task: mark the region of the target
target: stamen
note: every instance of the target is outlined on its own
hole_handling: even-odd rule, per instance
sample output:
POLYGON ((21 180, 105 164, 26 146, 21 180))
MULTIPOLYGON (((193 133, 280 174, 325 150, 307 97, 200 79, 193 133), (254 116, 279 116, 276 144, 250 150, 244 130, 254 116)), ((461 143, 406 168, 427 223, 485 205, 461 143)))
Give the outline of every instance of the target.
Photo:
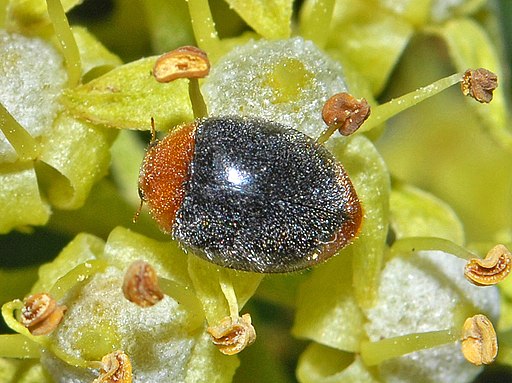
POLYGON ((497 337, 493 326, 490 320, 484 315, 479 314, 467 319, 463 325, 462 344, 462 351, 464 356, 469 362, 478 366, 485 364, 489 364, 493 362, 497 355, 498 350, 497 337))
POLYGON ((366 131, 385 122, 390 118, 403 111, 417 104, 458 83, 462 80, 463 73, 457 73, 439 80, 431 84, 392 100, 384 104, 374 107, 372 111, 372 114, 363 127, 364 131, 366 131))
POLYGON ((55 33, 62 48, 67 67, 68 81, 68 86, 73 87, 79 84, 81 77, 81 64, 80 53, 62 5, 60 0, 46 0, 47 4, 48 13, 54 27, 55 33))
POLYGON ((113 353, 105 355, 102 359, 102 363, 103 365, 100 371, 100 376, 92 382, 95 383, 132 383, 132 366, 129 357, 122 351, 117 351, 113 353))
POLYGON ((154 305, 163 299, 164 295, 158 283, 158 278, 155 270, 147 263, 143 261, 134 261, 129 267, 125 275, 123 285, 123 293, 126 299, 141 307, 149 307, 154 305))
POLYGON ((31 295, 24 300, 21 310, 21 315, 20 322, 29 330, 32 335, 47 335, 54 331, 60 323, 66 310, 66 306, 60 306, 49 294, 43 293, 40 293, 31 295))
POLYGON ((206 52, 196 47, 190 46, 186 46, 178 48, 159 57, 156 62, 153 69, 153 74, 156 80, 164 83, 173 81, 179 78, 189 78, 189 95, 191 102, 194 115, 195 118, 207 117, 207 108, 201 93, 199 85, 198 78, 206 77, 209 73, 210 65, 206 52))
POLYGON ((367 120, 370 115, 370 107, 365 98, 357 99, 348 93, 338 93, 328 99, 324 105, 322 112, 322 118, 328 127, 320 136, 316 141, 320 144, 324 143, 337 129, 342 135, 347 136, 353 133, 367 120))
POLYGON ((503 245, 497 245, 488 252, 485 259, 475 258, 471 258, 466 265, 464 271, 464 275, 469 281, 478 286, 486 286, 493 285, 504 280, 510 273, 512 261, 512 255, 508 249, 503 245))
POLYGON ((234 355, 240 352, 255 341, 256 337, 255 330, 251 322, 251 318, 249 314, 245 314, 240 317, 233 318, 232 316, 228 316, 222 319, 220 323, 215 326, 208 327, 207 331, 211 336, 213 342, 224 355, 234 355))
POLYGON ((0 129, 15 150, 18 156, 21 161, 28 161, 35 160, 39 154, 40 150, 40 145, 16 120, 0 102, 0 129))
POLYGON ((461 89, 464 95, 469 96, 482 103, 489 103, 493 97, 493 91, 498 87, 497 79, 497 75, 490 71, 484 68, 480 68, 475 70, 469 69, 465 72, 461 84, 461 89))
POLYGON ((443 330, 439 331, 435 331, 409 334, 385 339, 375 342, 366 341, 361 343, 361 356, 364 363, 368 366, 372 366, 377 365, 387 360, 399 357, 413 352, 427 349, 455 342, 458 338, 457 334, 451 330, 443 330))

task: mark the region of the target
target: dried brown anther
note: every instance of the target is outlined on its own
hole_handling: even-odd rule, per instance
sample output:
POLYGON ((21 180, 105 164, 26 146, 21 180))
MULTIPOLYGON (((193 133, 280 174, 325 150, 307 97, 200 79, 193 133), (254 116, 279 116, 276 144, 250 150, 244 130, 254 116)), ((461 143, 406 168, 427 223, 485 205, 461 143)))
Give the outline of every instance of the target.
POLYGON ((141 307, 148 307, 154 305, 163 299, 164 295, 158 283, 158 277, 154 269, 147 263, 143 261, 134 261, 129 267, 125 275, 123 283, 123 291, 124 295, 127 299, 141 307))
POLYGON ((94 383, 132 383, 132 368, 130 360, 126 354, 122 351, 116 351, 103 357, 102 360, 103 367, 101 368, 99 377, 92 382, 94 383))
POLYGON ((255 330, 251 323, 251 319, 250 314, 245 314, 235 320, 234 320, 229 316, 224 318, 218 325, 214 326, 208 327, 207 331, 211 336, 213 342, 222 353, 228 355, 234 355, 242 351, 246 347, 252 344, 256 338, 255 330))
POLYGON ((158 82, 169 82, 179 78, 201 78, 208 75, 210 68, 210 64, 206 53, 202 50, 193 46, 183 46, 160 56, 156 61, 153 70, 153 74, 158 82))
POLYGON ((475 70, 469 69, 465 72, 461 84, 461 89, 464 95, 473 97, 473 98, 482 103, 489 103, 493 97, 493 92, 498 86, 496 74, 484 68, 480 68, 475 70))
POLYGON ((24 301, 24 305, 21 310, 21 315, 20 322, 34 335, 46 335, 52 332, 60 323, 66 310, 66 306, 59 306, 55 300, 47 293, 39 293, 27 297, 24 301))
POLYGON ((489 251, 485 258, 486 259, 474 258, 470 259, 466 265, 464 271, 465 277, 472 283, 478 286, 486 286, 493 285, 505 279, 510 273, 512 265, 512 255, 508 249, 503 245, 497 245, 489 251))
POLYGON ((365 98, 357 99, 348 93, 338 93, 329 98, 324 105, 322 112, 322 117, 325 123, 330 127, 336 127, 342 135, 347 136, 355 132, 370 115, 370 107, 365 98))
POLYGON ((471 363, 478 366, 492 363, 496 357, 498 351, 497 336, 491 321, 484 315, 479 314, 467 319, 466 320, 463 326, 462 343, 462 351, 465 358, 471 363))

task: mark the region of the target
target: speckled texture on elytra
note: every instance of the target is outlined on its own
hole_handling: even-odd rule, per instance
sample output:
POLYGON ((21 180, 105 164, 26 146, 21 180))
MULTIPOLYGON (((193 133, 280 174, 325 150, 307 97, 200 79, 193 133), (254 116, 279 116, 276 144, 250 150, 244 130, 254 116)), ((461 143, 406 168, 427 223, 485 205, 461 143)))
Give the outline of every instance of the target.
MULTIPOLYGON (((134 374, 133 383, 176 381, 185 381, 188 363, 198 336, 197 331, 192 335, 194 329, 189 329, 190 317, 184 309, 168 296, 152 307, 142 308, 125 299, 122 292, 123 271, 110 266, 105 272, 95 275, 80 292, 80 296, 71 303, 63 302, 69 306, 64 320, 52 335, 61 349, 66 353, 75 356, 80 356, 77 345, 82 334, 98 328, 97 333, 102 334, 116 331, 121 343, 117 346, 130 356, 134 374), (104 326, 109 323, 113 330, 107 331, 104 326)), ((49 354, 41 360, 56 382, 60 383, 93 381, 94 376, 91 370, 71 368, 49 354)))
MULTIPOLYGON (((375 341, 386 338, 414 333, 449 329, 454 326, 454 315, 461 305, 467 307, 472 305, 481 313, 486 314, 495 324, 499 315, 499 296, 496 287, 477 287, 469 283, 463 275, 465 261, 450 254, 439 251, 424 251, 413 254, 390 259, 382 273, 376 306, 366 311, 368 322, 365 327, 370 340, 375 341)), ((386 383, 405 383, 414 381, 444 383, 463 383, 471 381, 482 369, 468 363, 461 354, 459 342, 413 353, 382 363, 379 368, 386 383)))
POLYGON ((340 64, 331 59, 311 42, 297 37, 286 40, 270 41, 251 41, 244 45, 235 48, 216 63, 202 86, 202 91, 210 116, 220 116, 233 115, 258 117, 278 122, 298 130, 312 137, 318 137, 325 128, 321 115, 322 108, 326 100, 334 94, 347 91, 347 89, 340 64), (289 102, 273 102, 274 95, 266 80, 272 73, 276 64, 285 59, 295 59, 301 62, 312 77, 309 86, 301 89, 296 98, 289 102))
MULTIPOLYGON (((0 30, 0 102, 19 123, 34 137, 38 137, 50 129, 57 114, 61 108, 56 101, 66 81, 67 77, 62 58, 52 45, 38 38, 28 38, 18 34, 11 34, 0 30)), ((17 157, 16 152, 0 130, 0 161, 11 162, 15 161, 17 157)))
POLYGON ((194 155, 190 170, 190 178, 185 187, 185 196, 181 207, 177 213, 173 233, 174 237, 197 254, 219 265, 236 269, 269 273, 294 271, 308 267, 324 259, 323 246, 336 242, 339 246, 346 245, 357 232, 360 222, 360 205, 352 185, 342 167, 329 152, 304 134, 271 122, 254 119, 229 118, 208 119, 198 122, 194 155))

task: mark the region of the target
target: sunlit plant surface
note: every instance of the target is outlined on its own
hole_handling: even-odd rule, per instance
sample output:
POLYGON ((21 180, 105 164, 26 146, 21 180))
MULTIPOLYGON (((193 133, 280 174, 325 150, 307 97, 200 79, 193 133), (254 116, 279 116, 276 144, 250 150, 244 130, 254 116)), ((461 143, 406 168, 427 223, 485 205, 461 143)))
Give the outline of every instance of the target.
POLYGON ((168 0, 115 1, 73 0, 0 0, 0 299, 4 321, 0 338, 0 382, 110 382, 99 375, 103 356, 121 349, 131 361, 134 382, 473 382, 512 380, 512 281, 507 278, 495 286, 474 286, 463 275, 466 260, 483 256, 498 243, 512 248, 512 138, 510 88, 512 6, 508 0, 397 0, 312 0, 308 1, 168 0), (204 101, 210 116, 235 115, 254 116, 280 122, 316 138, 325 130, 320 111, 327 98, 341 91, 369 100, 373 115, 352 137, 336 134, 325 143, 351 177, 364 209, 364 223, 356 241, 327 262, 304 272, 270 276, 222 269, 187 253, 160 231, 144 209, 135 225, 131 220, 139 204, 137 181, 149 134, 152 117, 161 136, 180 123, 193 121, 196 103, 204 101), (196 45, 208 53, 212 72, 199 82, 202 97, 189 92, 188 78, 159 84, 150 73, 159 54, 184 45, 196 45), (409 100, 378 108, 379 104, 466 69, 484 67, 498 74, 498 87, 489 105, 464 97, 457 85, 417 105, 417 101, 435 93, 434 86, 413 94, 409 100), (499 351, 495 362, 485 367, 468 362, 461 351, 464 320, 478 314, 486 315, 497 333, 499 351), (155 268, 165 298, 152 307, 139 307, 122 296, 123 277, 130 263, 142 259, 155 268), (250 313, 258 338, 238 355, 223 355, 214 344, 206 328, 217 325, 227 316, 250 313), (20 323, 24 296, 49 292, 66 311, 62 319, 49 334, 35 335, 20 323), (408 109, 386 121, 386 113, 395 114, 401 109, 408 109))

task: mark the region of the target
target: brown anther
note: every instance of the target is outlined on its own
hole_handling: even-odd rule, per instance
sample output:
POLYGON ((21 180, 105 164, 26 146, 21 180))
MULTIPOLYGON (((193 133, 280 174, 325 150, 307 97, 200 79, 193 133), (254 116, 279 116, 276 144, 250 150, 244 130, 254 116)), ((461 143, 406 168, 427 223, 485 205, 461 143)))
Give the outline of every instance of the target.
POLYGON ((55 300, 47 293, 39 293, 27 297, 24 301, 24 305, 21 310, 21 315, 20 322, 34 335, 46 335, 52 332, 60 323, 66 310, 66 306, 59 306, 55 300))
POLYGON ((148 307, 154 305, 163 299, 164 295, 158 283, 158 277, 153 267, 152 267, 146 262, 140 260, 132 263, 129 267, 125 275, 123 283, 123 291, 124 295, 127 299, 141 307, 148 307))
POLYGON ((467 319, 463 325, 462 344, 461 346, 464 357, 471 363, 478 366, 492 363, 496 357, 498 351, 497 336, 491 321, 484 315, 479 314, 467 319))
POLYGON ((461 89, 464 95, 469 96, 482 103, 489 103, 493 97, 493 92, 498 86, 496 74, 484 68, 480 68, 475 70, 469 69, 464 73, 461 85, 461 89))
POLYGON ((322 112, 322 117, 325 123, 330 127, 336 127, 342 135, 347 136, 355 132, 370 115, 371 109, 365 98, 357 99, 348 93, 338 93, 329 98, 324 105, 322 112))
POLYGON ((244 314, 236 320, 234 320, 229 316, 224 318, 218 325, 214 326, 208 327, 207 331, 211 336, 213 342, 222 353, 228 355, 234 355, 242 351, 246 347, 252 344, 256 338, 255 330, 251 323, 251 319, 250 314, 244 314))
POLYGON ((94 383, 132 383, 132 366, 129 357, 122 351, 116 351, 103 357, 102 360, 103 367, 101 368, 99 377, 92 382, 94 383))
POLYGON ((179 78, 202 78, 208 75, 210 68, 210 64, 206 53, 202 50, 193 46, 184 46, 164 54, 157 59, 153 69, 153 74, 158 82, 169 82, 179 78))
POLYGON ((473 258, 468 261, 465 267, 464 272, 465 277, 472 283, 478 286, 486 286, 493 285, 505 279, 510 273, 512 265, 512 255, 508 249, 503 245, 497 245, 490 250, 484 259, 477 258, 473 258))

